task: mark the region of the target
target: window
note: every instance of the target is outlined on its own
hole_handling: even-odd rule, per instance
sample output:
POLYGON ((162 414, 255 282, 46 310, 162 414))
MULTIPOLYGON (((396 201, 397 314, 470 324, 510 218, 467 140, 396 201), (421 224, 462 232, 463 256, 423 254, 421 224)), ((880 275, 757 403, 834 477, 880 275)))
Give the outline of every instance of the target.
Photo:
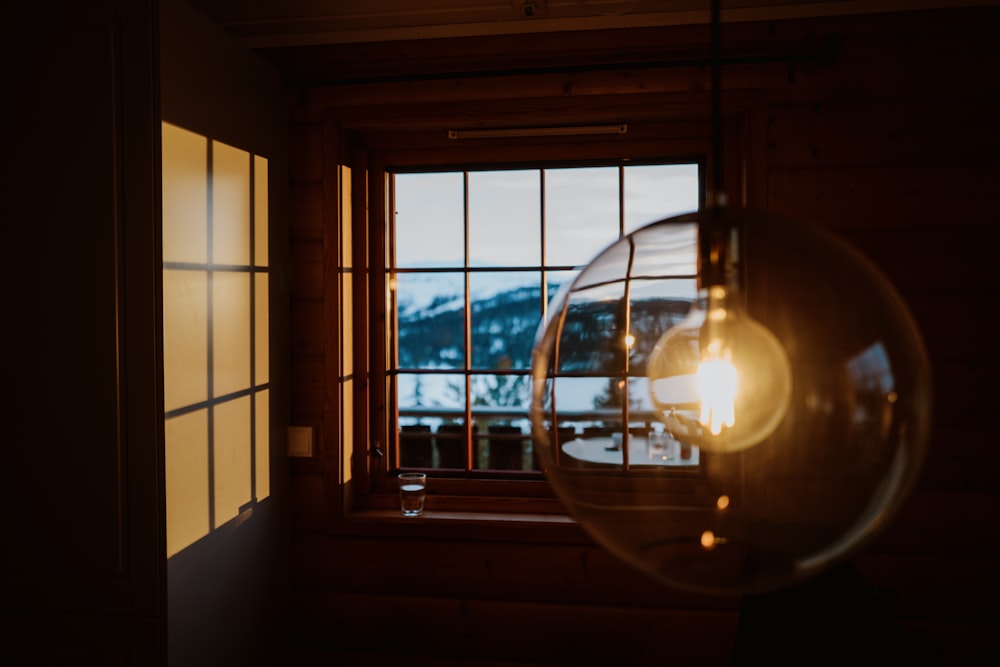
MULTIPOLYGON (((337 247, 328 250, 339 263, 328 292, 337 321, 326 336, 337 352, 327 357, 327 366, 338 387, 328 396, 339 407, 325 422, 338 443, 335 473, 345 495, 333 499, 342 515, 368 509, 399 510, 396 472, 410 469, 428 472, 428 513, 432 518, 442 511, 459 520, 530 514, 560 515, 564 509, 535 461, 529 425, 530 356, 538 327, 552 298, 601 250, 644 224, 702 207, 713 169, 707 107, 670 109, 662 99, 626 99, 614 111, 635 117, 626 132, 609 135, 449 139, 449 116, 394 118, 391 126, 364 127, 365 119, 348 113, 343 124, 331 114, 327 124, 328 155, 336 156, 338 169, 329 171, 328 195, 335 194, 337 247)), ((750 206, 764 196, 760 166, 749 157, 756 144, 743 140, 745 127, 767 121, 754 94, 745 95, 724 124, 725 180, 740 186, 728 193, 731 201, 750 206)), ((613 400, 607 377, 602 384, 582 382, 573 426, 575 435, 615 426, 599 402, 613 400)), ((493 107, 478 122, 502 127, 525 108, 517 102, 493 107)), ((538 110, 524 124, 552 125, 551 114, 538 110)), ((694 470, 676 471, 687 479, 699 476, 700 462, 693 452, 694 470)), ((646 428, 629 405, 629 428, 646 428)), ((463 117, 460 105, 441 110, 463 117)), ((676 277, 694 284, 690 273, 676 277)))
MULTIPOLYGON (((296 422, 316 424, 319 458, 295 464, 327 482, 331 531, 392 530, 399 507, 396 473, 403 468, 428 471, 428 516, 498 530, 525 528, 512 516, 532 514, 529 525, 566 521, 565 509, 535 463, 528 428, 529 356, 537 326, 555 293, 601 249, 642 224, 702 206, 714 175, 723 175, 731 204, 752 207, 766 202, 767 100, 761 90, 727 91, 720 150, 713 150, 710 96, 688 89, 690 71, 672 69, 661 73, 671 85, 647 90, 645 77, 584 71, 570 78, 527 75, 400 80, 332 88, 299 136, 310 145, 299 192, 302 220, 323 223, 303 228, 292 247, 303 262, 303 307, 298 309, 315 345, 293 353, 294 386, 301 386, 296 422), (680 202, 668 199, 650 180, 680 170, 688 187, 680 202), (615 126, 617 132, 574 135, 567 131, 545 134, 535 128, 615 126), (529 127, 534 131, 470 137, 451 130, 529 127)), ((573 430, 603 424, 589 415, 597 392, 590 387, 573 430)))
MULTIPOLYGON (((388 361, 389 431, 398 434, 392 460, 395 468, 428 469, 439 477, 541 479, 540 468, 532 450, 528 414, 531 398, 531 354, 536 332, 550 298, 601 250, 646 223, 698 209, 702 189, 698 162, 615 162, 609 163, 539 164, 439 169, 398 169, 390 172, 388 194, 392 213, 388 227, 390 338, 388 361)), ((607 414, 615 391, 599 378, 581 378, 571 406, 564 405, 560 414, 574 418, 560 425, 580 435, 609 432, 612 423, 607 414)), ((651 416, 635 427, 649 431, 651 416)))

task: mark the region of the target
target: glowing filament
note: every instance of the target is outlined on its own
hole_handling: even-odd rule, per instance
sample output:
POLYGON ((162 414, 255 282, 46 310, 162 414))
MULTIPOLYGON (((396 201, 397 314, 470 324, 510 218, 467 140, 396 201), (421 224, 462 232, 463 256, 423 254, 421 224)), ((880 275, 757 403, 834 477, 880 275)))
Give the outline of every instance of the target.
POLYGON ((706 357, 698 367, 696 377, 696 384, 701 400, 701 410, 700 421, 702 425, 709 426, 712 434, 717 436, 721 431, 723 426, 732 427, 735 423, 735 399, 738 383, 738 373, 731 361, 730 354, 719 354, 720 342, 714 341, 708 345, 706 357))

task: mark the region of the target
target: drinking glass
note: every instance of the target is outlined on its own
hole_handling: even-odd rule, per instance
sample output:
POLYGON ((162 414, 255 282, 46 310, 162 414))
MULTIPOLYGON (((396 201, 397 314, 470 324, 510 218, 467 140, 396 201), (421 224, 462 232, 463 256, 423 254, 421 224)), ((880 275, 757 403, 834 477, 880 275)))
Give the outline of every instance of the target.
POLYGON ((413 517, 422 515, 424 509, 426 490, 426 473, 407 472, 399 474, 399 488, 401 509, 403 516, 413 517))

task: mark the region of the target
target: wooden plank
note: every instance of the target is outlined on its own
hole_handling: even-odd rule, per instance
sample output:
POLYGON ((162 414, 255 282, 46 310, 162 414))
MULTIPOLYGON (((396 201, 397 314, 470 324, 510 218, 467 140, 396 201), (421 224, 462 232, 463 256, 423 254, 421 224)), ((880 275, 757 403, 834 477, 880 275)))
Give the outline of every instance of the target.
MULTIPOLYGON (((295 482, 291 489, 291 524, 295 531, 320 531, 326 528, 325 503, 326 486, 324 476, 316 464, 307 466, 313 469, 309 474, 300 469, 295 473, 295 482)), ((306 466, 295 466, 301 468, 306 466)))
MULTIPOLYGON (((839 234, 851 247, 876 265, 881 273, 904 294, 919 298, 949 293, 959 299, 981 294, 991 280, 991 258, 1000 239, 1000 227, 995 229, 963 234, 947 228, 929 229, 913 229, 904 234, 878 229, 870 231, 852 229, 839 234)), ((967 332, 974 337, 977 332, 967 332)))
MULTIPOLYGON (((679 25, 662 27, 554 32, 539 40, 537 34, 499 35, 442 39, 407 40, 264 49, 260 51, 294 82, 316 84, 326 80, 375 80, 388 77, 444 76, 461 72, 510 70, 591 66, 640 64, 708 57, 708 28, 704 25, 679 25)), ((923 41, 947 45, 977 32, 989 40, 997 16, 986 8, 969 8, 952 11, 915 12, 822 17, 769 21, 724 22, 720 32, 725 56, 732 58, 796 54, 814 57, 825 36, 832 36, 881 44, 888 39, 914 43, 912 49, 918 53, 923 41)), ((945 45, 929 57, 940 58, 949 51, 945 45)))
MULTIPOLYGON (((960 96, 971 91, 979 91, 997 78, 993 75, 1000 57, 997 41, 990 36, 997 32, 1000 16, 991 9, 982 8, 968 12, 916 12, 883 15, 876 20, 872 17, 844 17, 818 20, 808 24, 816 35, 836 38, 839 48, 832 64, 806 63, 794 69, 794 79, 781 82, 771 77, 774 72, 760 67, 734 73, 726 78, 739 79, 747 86, 756 78, 770 90, 774 104, 846 101, 860 101, 960 96)), ((804 27, 800 22, 782 22, 771 23, 776 39, 788 37, 788 32, 798 33, 804 27)))
POLYGON ((966 664, 988 664, 994 659, 1000 650, 1000 633, 995 619, 985 618, 980 621, 959 623, 902 620, 899 625, 903 645, 912 650, 908 654, 913 656, 913 664, 957 665, 966 664))
MULTIPOLYGON (((988 292, 977 286, 988 284, 946 279, 948 274, 942 273, 943 280, 935 287, 933 292, 911 289, 909 284, 897 285, 908 305, 923 335, 935 369, 944 378, 955 372, 957 363, 967 363, 972 371, 964 373, 964 377, 971 379, 988 379, 988 373, 995 370, 1000 352, 993 347, 991 342, 996 340, 998 326, 992 322, 978 322, 975 326, 955 327, 944 314, 955 309, 977 312, 990 297, 988 292)), ((950 390, 959 389, 956 382, 946 380, 945 385, 950 390)), ((985 385, 966 385, 970 389, 977 390, 985 385)), ((949 400, 948 395, 941 395, 940 400, 949 400)), ((982 399, 988 396, 988 392, 981 394, 982 399)))
POLYGON ((289 134, 291 163, 289 175, 292 183, 320 183, 322 178, 324 144, 322 132, 323 126, 318 122, 309 123, 300 121, 291 123, 289 134))
POLYGON ((803 105, 772 105, 770 111, 768 164, 773 168, 792 169, 847 167, 962 165, 984 167, 995 163, 994 155, 1000 150, 1000 133, 995 132, 995 119, 1000 113, 1000 88, 991 92, 979 92, 930 98, 915 97, 907 99, 871 100, 803 105))
POLYGON ((946 229, 953 233, 994 228, 996 223, 986 213, 997 209, 1000 198, 996 188, 997 167, 985 168, 980 165, 946 165, 866 166, 820 169, 770 169, 768 175, 769 196, 767 208, 775 213, 843 232, 852 229, 880 229, 888 231, 946 229))
POLYGON ((321 358, 302 358, 298 357, 292 359, 291 368, 291 387, 292 423, 300 423, 300 420, 323 417, 322 400, 325 384, 325 371, 321 358))
MULTIPOLYGON (((976 565, 980 560, 1000 557, 1000 544, 995 537, 993 528, 1000 519, 1000 496, 993 489, 977 493, 956 489, 943 492, 926 491, 918 487, 906 501, 889 525, 873 544, 866 548, 862 557, 893 557, 904 561, 908 558, 920 559, 931 558, 967 560, 976 565)), ((901 563, 902 569, 914 569, 901 563)))
POLYGON ((324 294, 323 286, 324 266, 322 259, 322 244, 317 242, 309 242, 301 241, 294 244, 291 250, 289 271, 290 291, 296 301, 322 301, 324 294))
POLYGON ((294 301, 291 307, 291 347, 294 355, 309 358, 318 358, 322 356, 327 346, 322 329, 324 310, 323 302, 294 301))
POLYGON ((979 558, 924 558, 913 556, 886 556, 876 555, 861 557, 855 560, 869 584, 893 590, 899 597, 899 618, 906 621, 930 621, 955 624, 964 623, 976 624, 986 621, 998 622, 996 599, 983 592, 999 590, 1000 577, 995 566, 996 553, 979 558))
POLYGON ((335 651, 375 652, 389 656, 437 657, 466 660, 486 658, 499 661, 527 659, 542 664, 581 664, 628 666, 662 665, 666 652, 679 664, 702 665, 728 664, 731 658, 738 615, 733 612, 699 612, 593 605, 571 605, 479 599, 471 596, 460 599, 421 596, 402 591, 394 595, 364 595, 316 592, 296 594, 295 606, 304 613, 296 619, 295 643, 312 648, 329 646, 335 651))
MULTIPOLYGON (((403 100, 385 100, 357 105, 344 105, 344 98, 338 96, 337 120, 346 126, 363 130, 376 129, 411 130, 425 128, 465 128, 496 127, 499 118, 505 127, 550 125, 555 117, 559 125, 628 123, 635 126, 632 133, 619 138, 629 140, 642 128, 661 137, 687 137, 693 131, 706 136, 711 129, 708 120, 709 96, 702 91, 667 94, 660 94, 648 91, 610 90, 581 96, 578 90, 568 91, 564 88, 557 94, 527 96, 522 89, 518 94, 483 100, 466 98, 442 100, 426 96, 423 91, 410 91, 406 117, 400 118, 396 104, 403 100)), ((746 93, 727 99, 727 112, 742 105, 747 99, 746 93)), ((505 82, 499 89, 507 90, 505 82)))
POLYGON ((644 576, 595 545, 541 544, 449 540, 332 538, 315 535, 296 537, 294 548, 296 564, 295 588, 387 593, 405 589, 428 595, 451 596, 476 596, 511 600, 520 599, 550 602, 624 604, 693 609, 733 609, 734 600, 723 596, 706 598, 651 582, 644 576))
MULTIPOLYGON (((980 417, 980 426, 939 427, 934 429, 919 485, 922 490, 960 492, 972 494, 991 492, 997 487, 993 472, 1000 463, 1000 453, 995 445, 995 429, 992 424, 987 424, 985 417, 980 417)), ((940 421, 935 414, 936 421, 940 421)))
POLYGON ((324 204, 322 186, 316 183, 296 183, 291 186, 290 198, 291 202, 290 229, 293 243, 316 241, 322 241, 324 237, 324 204))

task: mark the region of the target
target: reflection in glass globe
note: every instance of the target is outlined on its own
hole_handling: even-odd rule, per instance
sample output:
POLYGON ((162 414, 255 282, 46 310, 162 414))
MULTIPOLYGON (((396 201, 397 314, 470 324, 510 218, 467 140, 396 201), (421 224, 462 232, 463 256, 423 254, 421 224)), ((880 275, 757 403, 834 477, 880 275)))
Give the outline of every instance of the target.
POLYGON ((707 212, 670 218, 645 226, 605 249, 555 296, 535 341, 532 417, 536 450, 546 476, 571 515, 607 550, 663 583, 700 592, 733 593, 762 592, 790 586, 850 557, 895 514, 918 475, 926 449, 930 426, 930 369, 922 341, 906 308, 890 284, 860 255, 821 230, 750 211, 721 209, 724 224, 740 230, 733 284, 720 294, 700 283, 697 247, 707 212), (719 378, 732 384, 705 411, 697 368, 721 360, 719 378), (580 389, 585 386, 604 388, 581 410, 580 389), (720 307, 732 329, 707 326, 720 307), (587 434, 617 432, 613 440, 587 434))

